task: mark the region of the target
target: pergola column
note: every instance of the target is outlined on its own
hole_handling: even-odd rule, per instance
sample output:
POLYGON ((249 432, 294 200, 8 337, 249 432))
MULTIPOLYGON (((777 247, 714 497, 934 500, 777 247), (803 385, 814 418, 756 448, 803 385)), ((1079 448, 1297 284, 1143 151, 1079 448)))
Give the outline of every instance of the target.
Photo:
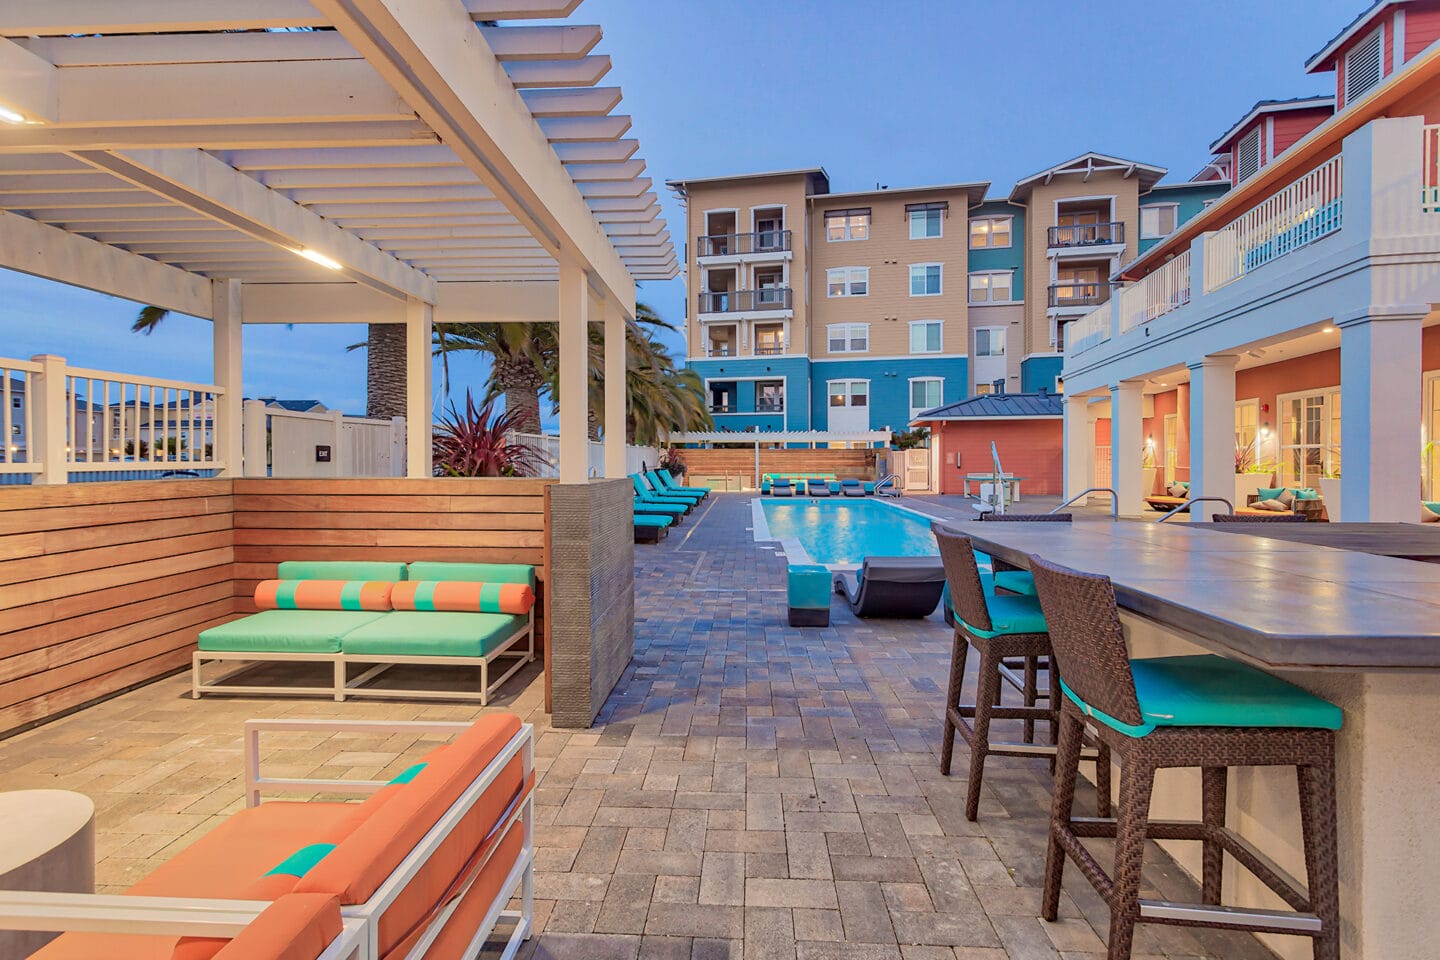
POLYGON ((1358 317, 1337 322, 1341 332, 1341 396, 1343 403, 1341 514, 1342 521, 1415 521, 1421 487, 1420 425, 1422 413, 1422 310, 1377 315, 1373 309, 1358 317))
MULTIPOLYGON (((1234 475, 1236 355, 1206 356, 1187 365, 1190 371, 1190 493, 1191 497, 1216 496, 1231 500, 1235 495, 1234 475)), ((1190 513, 1191 521, 1208 521, 1214 513, 1224 512, 1222 505, 1208 502, 1192 505, 1190 513)))
POLYGON ((1118 513, 1125 516, 1139 516, 1143 510, 1143 456, 1143 381, 1133 380, 1111 385, 1111 426, 1112 484, 1117 493, 1118 513))
POLYGON ((406 319, 406 418, 407 478, 433 477, 433 394, 432 377, 433 305, 411 297, 407 300, 406 319))
POLYGON ((1089 397, 1081 396, 1067 396, 1064 401, 1064 474, 1063 491, 1066 499, 1072 498, 1093 485, 1093 471, 1089 468, 1095 439, 1093 423, 1088 416, 1089 397))
POLYGON ((617 305, 607 298, 604 303, 603 333, 604 337, 604 418, 603 429, 605 477, 610 478, 623 478, 627 475, 626 449, 626 427, 627 361, 626 318, 617 305))
POLYGON ((588 281, 585 270, 577 264, 562 260, 559 265, 558 332, 560 352, 558 377, 559 383, 560 462, 559 477, 561 483, 585 483, 588 478, 588 330, 589 298, 588 281))
MULTIPOLYGON (((240 280, 212 280, 213 360, 213 382, 224 391, 214 399, 212 438, 215 458, 224 463, 220 476, 239 476, 243 474, 242 411, 243 392, 242 377, 243 333, 242 316, 242 286, 240 280)), ((256 448, 263 454, 265 447, 262 441, 256 448)))

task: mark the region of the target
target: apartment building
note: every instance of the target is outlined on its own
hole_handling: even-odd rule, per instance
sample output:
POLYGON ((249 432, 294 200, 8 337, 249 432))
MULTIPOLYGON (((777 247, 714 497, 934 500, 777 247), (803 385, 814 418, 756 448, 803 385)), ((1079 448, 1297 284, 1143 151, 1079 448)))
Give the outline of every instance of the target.
POLYGON ((1011 392, 1057 391, 1067 326, 1109 297, 1111 275, 1228 188, 1224 179, 1161 185, 1165 169, 1093 152, 1026 177, 1005 197, 989 198, 989 181, 833 193, 823 167, 669 182, 687 206, 687 364, 703 378, 718 428, 733 430, 904 431, 923 411, 999 390, 1011 392))

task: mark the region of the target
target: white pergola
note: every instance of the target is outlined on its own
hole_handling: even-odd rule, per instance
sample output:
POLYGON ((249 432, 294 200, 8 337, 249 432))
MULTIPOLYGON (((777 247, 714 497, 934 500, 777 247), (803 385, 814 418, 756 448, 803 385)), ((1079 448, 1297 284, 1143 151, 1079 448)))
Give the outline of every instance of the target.
MULTIPOLYGON (((622 92, 600 84, 612 64, 596 50, 601 27, 568 22, 581 0, 8 0, 0 5, 0 266, 209 319, 215 327, 215 383, 224 390, 217 446, 236 471, 241 427, 241 323, 397 323, 407 327, 408 421, 419 426, 432 422, 431 343, 433 324, 480 321, 559 322, 561 481, 583 482, 587 471, 587 324, 604 323, 605 436, 624 438, 624 326, 635 310, 635 281, 676 277, 680 268, 627 116, 614 114, 622 92)), ((430 475, 429 430, 408 431, 407 473, 430 475)), ((624 444, 606 444, 606 476, 624 476, 624 444)))

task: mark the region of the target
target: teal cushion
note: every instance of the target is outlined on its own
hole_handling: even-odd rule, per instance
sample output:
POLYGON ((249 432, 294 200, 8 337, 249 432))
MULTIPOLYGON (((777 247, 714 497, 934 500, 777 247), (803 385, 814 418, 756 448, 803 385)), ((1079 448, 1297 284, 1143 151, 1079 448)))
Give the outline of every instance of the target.
POLYGON ((345 635, 341 642, 341 649, 345 654, 392 656, 486 656, 525 624, 526 618, 512 615, 483 613, 421 611, 394 611, 345 635))
POLYGON ((267 872, 265 876, 283 874, 299 878, 305 876, 309 870, 335 849, 336 843, 319 843, 304 847, 287 857, 279 864, 267 872))
POLYGON ((406 579, 404 563, 375 561, 285 561, 278 564, 277 578, 284 580, 306 579, 313 580, 397 581, 406 579))
POLYGON ((535 567, 524 564, 445 562, 429 561, 410 563, 408 573, 409 580, 481 582, 486 583, 523 583, 535 587, 535 567))
POLYGON ((341 650, 341 639, 352 631, 390 615, 383 612, 295 610, 268 610, 200 632, 198 644, 201 651, 218 652, 232 652, 335 653, 341 650))
POLYGON ((1022 570, 1007 570, 994 573, 993 578, 994 586, 999 589, 1004 589, 1014 594, 1018 594, 1034 597, 1037 593, 1032 574, 1028 571, 1022 570))
POLYGON ((1282 487, 1278 488, 1257 488, 1258 499, 1262 501, 1269 500, 1278 500, 1286 488, 1282 487))
POLYGON ((787 594, 789 607, 799 609, 829 609, 833 581, 830 571, 822 565, 808 564, 792 564, 788 570, 788 587, 787 594))
POLYGON ((681 517, 687 512, 688 508, 680 505, 643 501, 635 499, 631 508, 637 513, 662 514, 674 517, 681 517))
POLYGON ((633 515, 633 522, 635 526, 646 527, 658 527, 663 528, 671 526, 673 522, 670 518, 661 516, 638 514, 633 515))
POLYGON ((1434 502, 1422 501, 1422 506, 1431 513, 1438 515, 1440 515, 1440 502, 1434 502))
POLYGON ((407 768, 394 778, 389 781, 390 784, 405 784, 411 782, 419 773, 425 769, 428 764, 422 761, 407 768))
POLYGON ((1285 680, 1238 661, 1215 655, 1195 655, 1131 660, 1131 666, 1143 721, 1142 725, 1126 725, 1083 703, 1061 680, 1062 691, 1089 716, 1129 736, 1144 736, 1160 726, 1195 726, 1340 729, 1344 715, 1339 707, 1285 680))
POLYGON ((1321 499, 1320 493, 1313 488, 1290 488, 1296 500, 1317 500, 1321 499))
POLYGON ((1048 628, 1038 602, 1034 597, 1022 596, 990 595, 986 598, 993 629, 987 631, 976 628, 960 620, 968 631, 979 637, 986 638, 1008 635, 1046 633, 1048 628))

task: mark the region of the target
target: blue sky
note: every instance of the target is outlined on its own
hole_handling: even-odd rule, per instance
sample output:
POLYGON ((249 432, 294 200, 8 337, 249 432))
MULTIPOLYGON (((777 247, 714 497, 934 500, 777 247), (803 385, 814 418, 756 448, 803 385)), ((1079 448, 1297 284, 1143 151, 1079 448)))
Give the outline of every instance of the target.
MULTIPOLYGON (((576 22, 601 22, 606 32, 599 51, 612 55, 616 67, 604 83, 620 84, 654 181, 824 165, 836 191, 989 179, 1003 195, 1015 180, 1087 150, 1096 150, 1170 168, 1172 180, 1187 177, 1207 160, 1206 148, 1257 100, 1333 92, 1332 76, 1305 76, 1302 63, 1367 5, 1367 0, 1217 0, 1205 5, 1056 0, 746 0, 704 5, 689 0, 593 0, 577 10, 576 22)), ((151 338, 128 333, 135 304, 0 271, 0 357, 58 353, 84 366, 197 381, 211 379, 209 322, 174 316, 151 338)), ((312 397, 351 413, 364 410, 364 356, 343 349, 365 337, 362 326, 247 328, 245 390, 248 396, 312 397)), ((684 322, 684 290, 678 281, 645 284, 640 295, 678 326, 684 322)), ((484 379, 483 363, 451 363, 453 390, 484 379)), ((683 240, 683 210, 662 186, 662 198, 676 244, 683 240)))

